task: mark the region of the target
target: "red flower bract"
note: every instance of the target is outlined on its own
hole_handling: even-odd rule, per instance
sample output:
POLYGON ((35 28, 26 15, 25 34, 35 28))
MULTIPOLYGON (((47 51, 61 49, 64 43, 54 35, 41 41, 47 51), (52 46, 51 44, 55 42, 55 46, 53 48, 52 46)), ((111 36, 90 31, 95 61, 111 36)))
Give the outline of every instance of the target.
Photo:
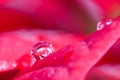
MULTIPOLYGON (((119 51, 114 52, 116 49, 114 43, 119 39, 120 35, 120 17, 113 19, 104 19, 97 24, 97 31, 88 36, 83 36, 79 34, 74 34, 84 30, 82 26, 79 31, 79 25, 86 27, 86 25, 94 25, 94 20, 92 19, 98 20, 97 18, 101 16, 96 15, 97 17, 91 18, 87 15, 85 10, 80 7, 86 6, 86 1, 76 1, 69 0, 72 2, 67 5, 67 0, 63 1, 45 0, 39 0, 41 1, 35 0, 16 0, 18 1, 13 0, 9 0, 1 3, 0 14, 1 19, 0 20, 0 44, 1 42, 0 51, 0 80, 35 80, 33 79, 42 80, 81 80, 85 79, 90 80, 90 79, 94 80, 99 79, 110 79, 114 80, 119 79, 119 68, 120 70, 119 63, 119 51), (57 29, 71 31, 76 33, 68 33, 63 31, 55 30, 49 30, 51 29, 57 29), (44 28, 48 30, 39 30, 44 28), (83 6, 79 4, 84 3, 83 6), (82 10, 85 13, 81 13, 82 10), (110 60, 111 57, 114 60, 110 60), (109 73, 115 73, 113 75, 109 73), (85 20, 88 19, 88 21, 85 20)), ((90 2, 87 3, 90 7, 90 2)), ((93 15, 90 9, 91 15, 93 15)), ((94 6, 93 7, 95 10, 94 6)))
MULTIPOLYGON (((16 80, 23 80, 23 79, 27 80, 31 79, 31 80, 35 78, 41 80, 47 80, 47 79, 51 80, 53 79, 58 80, 62 73, 61 73, 63 69, 63 71, 66 76, 67 77, 60 77, 64 80, 70 80, 68 79, 77 80, 83 80, 88 72, 101 58, 114 43, 119 39, 120 35, 119 29, 120 29, 119 25, 120 25, 119 21, 120 19, 118 18, 114 19, 113 19, 111 24, 109 25, 105 25, 103 29, 101 30, 99 30, 94 33, 87 38, 84 39, 84 38, 77 36, 74 34, 67 33, 54 31, 31 30, 23 30, 11 32, 7 32, 1 33, 1 39, 5 39, 0 43, 3 43, 1 50, 4 54, 3 48, 7 48, 4 51, 8 51, 7 53, 6 57, 8 56, 12 56, 9 58, 7 58, 3 57, 3 61, 4 60, 8 62, 5 64, 9 64, 13 60, 15 60, 16 64, 12 69, 8 68, 5 69, 7 75, 8 70, 11 70, 11 72, 15 70, 17 70, 18 71, 16 75, 17 76, 11 75, 11 76, 15 77, 16 80), (31 46, 40 41, 47 41, 53 44, 54 49, 55 47, 55 52, 49 56, 48 56, 43 60, 37 60, 34 64, 32 55, 30 55, 29 51, 31 50, 31 46), (9 51, 8 50, 7 46, 12 43, 14 43, 17 45, 11 45, 11 51, 9 51), (17 52, 13 51, 17 49, 18 49, 17 52), (26 41, 26 45, 25 43, 24 41, 26 41), (22 55, 26 55, 22 57, 22 55), (19 55, 16 54, 20 53, 19 54, 19 55), (15 47, 17 48, 12 48, 15 47), (9 59, 8 61, 6 60, 9 59), (21 59, 20 57, 21 55, 21 59), (53 70, 53 74, 52 72, 53 70), (49 76, 50 74, 50 78, 49 76), (27 75, 27 79, 26 77, 27 75)), ((1 78, 3 78, 2 76, 4 72, 4 69, 2 72, 2 67, 3 65, 6 66, 6 65, 2 64, 1 67, 1 78)), ((105 24, 106 24, 106 22, 102 22, 105 24)), ((102 20, 105 21, 107 20, 102 20)), ((2 62, 2 58, 1 59, 2 62)))

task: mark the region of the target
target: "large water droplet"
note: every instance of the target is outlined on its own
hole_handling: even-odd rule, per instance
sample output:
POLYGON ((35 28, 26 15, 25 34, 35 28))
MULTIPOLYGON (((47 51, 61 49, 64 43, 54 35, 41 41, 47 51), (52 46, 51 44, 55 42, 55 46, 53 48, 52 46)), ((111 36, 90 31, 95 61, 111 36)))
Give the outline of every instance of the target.
POLYGON ((97 26, 97 30, 101 30, 105 27, 110 25, 111 23, 112 25, 112 20, 110 19, 103 19, 102 21, 98 22, 97 26))
POLYGON ((42 60, 51 54, 55 52, 54 51, 52 44, 49 43, 44 41, 42 41, 34 45, 31 51, 31 55, 32 54, 35 59, 36 57, 36 60, 42 60))

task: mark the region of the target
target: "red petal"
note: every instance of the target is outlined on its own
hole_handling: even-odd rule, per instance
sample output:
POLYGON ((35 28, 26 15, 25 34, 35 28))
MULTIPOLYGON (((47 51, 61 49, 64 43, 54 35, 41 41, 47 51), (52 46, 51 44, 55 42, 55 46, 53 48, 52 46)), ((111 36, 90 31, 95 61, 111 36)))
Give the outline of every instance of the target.
POLYGON ((32 27, 36 28, 38 25, 38 23, 33 20, 35 19, 33 19, 29 16, 26 14, 16 10, 8 8, 5 8, 0 6, 0 32, 3 31, 8 31, 18 29, 22 27, 27 28, 31 28, 32 27))
POLYGON ((16 80, 31 80, 35 79, 40 80, 69 80, 69 75, 67 69, 63 67, 47 67, 49 68, 44 68, 40 70, 28 73, 20 77, 15 79, 16 80), (63 78, 63 76, 64 76, 64 77, 63 78))
POLYGON ((103 65, 98 66, 94 67, 91 71, 90 69, 90 72, 88 73, 87 80, 119 80, 120 78, 119 74, 120 76, 120 65, 118 64, 105 64, 103 65))
MULTIPOLYGON (((63 53, 64 54, 60 57, 62 61, 63 58, 65 58, 63 64, 61 63, 60 63, 61 65, 59 66, 63 66, 67 67, 71 77, 70 78, 74 80, 83 80, 83 79, 86 75, 89 70, 90 70, 92 66, 96 64, 98 61, 105 53, 116 41, 120 36, 119 36, 120 34, 119 29, 120 31, 119 22, 120 19, 118 18, 113 20, 112 24, 108 25, 110 26, 104 26, 106 27, 101 30, 97 31, 91 35, 91 36, 86 39, 82 41, 78 41, 78 38, 72 38, 71 36, 66 39, 63 40, 63 36, 64 38, 69 35, 67 35, 55 34, 49 33, 51 34, 47 34, 43 32, 32 32, 35 33, 35 36, 40 36, 40 33, 42 33, 41 35, 42 37, 44 33, 46 37, 42 38, 42 40, 46 40, 50 41, 50 42, 55 44, 54 41, 56 41, 57 38, 57 42, 56 45, 58 45, 58 41, 60 45, 59 49, 58 47, 54 47, 56 48, 56 51, 58 50, 65 45, 66 45, 70 44, 71 46, 72 52, 70 51, 71 52, 67 55, 71 55, 66 57, 65 57, 66 51, 65 53, 63 49, 63 53), (53 36, 54 34, 54 37, 51 38, 51 36, 53 36), (65 41, 68 40, 67 42, 65 41), (71 41, 72 40, 74 41, 71 41)), ((58 54, 62 51, 61 49, 60 52, 56 52, 56 56, 57 58, 58 54)), ((48 60, 52 61, 52 57, 50 57, 50 59, 48 55, 48 60)), ((69 53, 69 48, 67 48, 68 50, 69 53)), ((54 62, 53 62, 53 64, 56 64, 54 62)), ((50 66, 52 66, 51 64, 50 62, 50 66)), ((25 69, 27 67, 26 65, 25 69)), ((52 65, 54 66, 56 65, 54 65, 52 65)), ((22 60, 21 61, 22 63, 22 60)))
MULTIPOLYGON (((68 44, 71 43, 72 43, 79 40, 81 38, 79 37, 75 37, 74 35, 65 33, 64 32, 50 31, 45 31, 47 32, 40 30, 29 30, 23 31, 25 30, 19 30, 21 31, 5 32, 0 34, 1 35, 0 38, 1 42, 0 51, 1 54, 0 59, 1 60, 9 62, 8 61, 11 63, 13 61, 18 59, 23 55, 29 52, 31 49, 33 45, 34 44, 40 41, 47 41, 53 44, 54 47, 56 51, 63 47, 63 46, 68 44), (53 36, 55 37, 50 37, 53 36), (66 42, 67 40, 67 44, 66 42), (19 55, 18 53, 19 51, 19 55)), ((24 62, 23 58, 21 61, 23 60, 24 62)))

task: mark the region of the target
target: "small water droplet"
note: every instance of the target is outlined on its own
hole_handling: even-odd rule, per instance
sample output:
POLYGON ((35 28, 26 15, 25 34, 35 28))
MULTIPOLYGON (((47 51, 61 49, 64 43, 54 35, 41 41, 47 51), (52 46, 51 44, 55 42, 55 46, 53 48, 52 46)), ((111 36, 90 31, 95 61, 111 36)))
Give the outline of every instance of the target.
POLYGON ((35 59, 36 57, 36 60, 42 60, 51 54, 55 52, 54 51, 52 44, 49 43, 44 41, 42 41, 34 45, 30 53, 32 54, 35 59))
POLYGON ((51 70, 50 72, 49 70, 48 77, 50 77, 55 74, 55 70, 51 70))
POLYGON ((110 25, 111 23, 112 25, 112 20, 110 19, 103 19, 102 21, 98 22, 97 26, 97 30, 101 30, 105 27, 110 25))

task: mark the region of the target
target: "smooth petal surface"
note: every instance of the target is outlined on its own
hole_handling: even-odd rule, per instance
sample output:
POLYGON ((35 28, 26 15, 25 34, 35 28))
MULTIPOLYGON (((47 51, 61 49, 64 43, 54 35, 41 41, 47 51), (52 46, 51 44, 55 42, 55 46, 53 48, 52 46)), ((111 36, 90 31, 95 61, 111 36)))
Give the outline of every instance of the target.
POLYGON ((120 78, 119 73, 120 75, 120 64, 107 64, 107 63, 102 65, 96 66, 88 73, 87 80, 119 80, 120 78))
POLYGON ((25 76, 23 76, 19 78, 14 79, 16 80, 69 80, 69 74, 66 68, 62 67, 46 67, 48 68, 44 68, 40 70, 34 71, 24 75, 25 76), (64 77, 63 78, 63 76, 64 76, 64 77))

